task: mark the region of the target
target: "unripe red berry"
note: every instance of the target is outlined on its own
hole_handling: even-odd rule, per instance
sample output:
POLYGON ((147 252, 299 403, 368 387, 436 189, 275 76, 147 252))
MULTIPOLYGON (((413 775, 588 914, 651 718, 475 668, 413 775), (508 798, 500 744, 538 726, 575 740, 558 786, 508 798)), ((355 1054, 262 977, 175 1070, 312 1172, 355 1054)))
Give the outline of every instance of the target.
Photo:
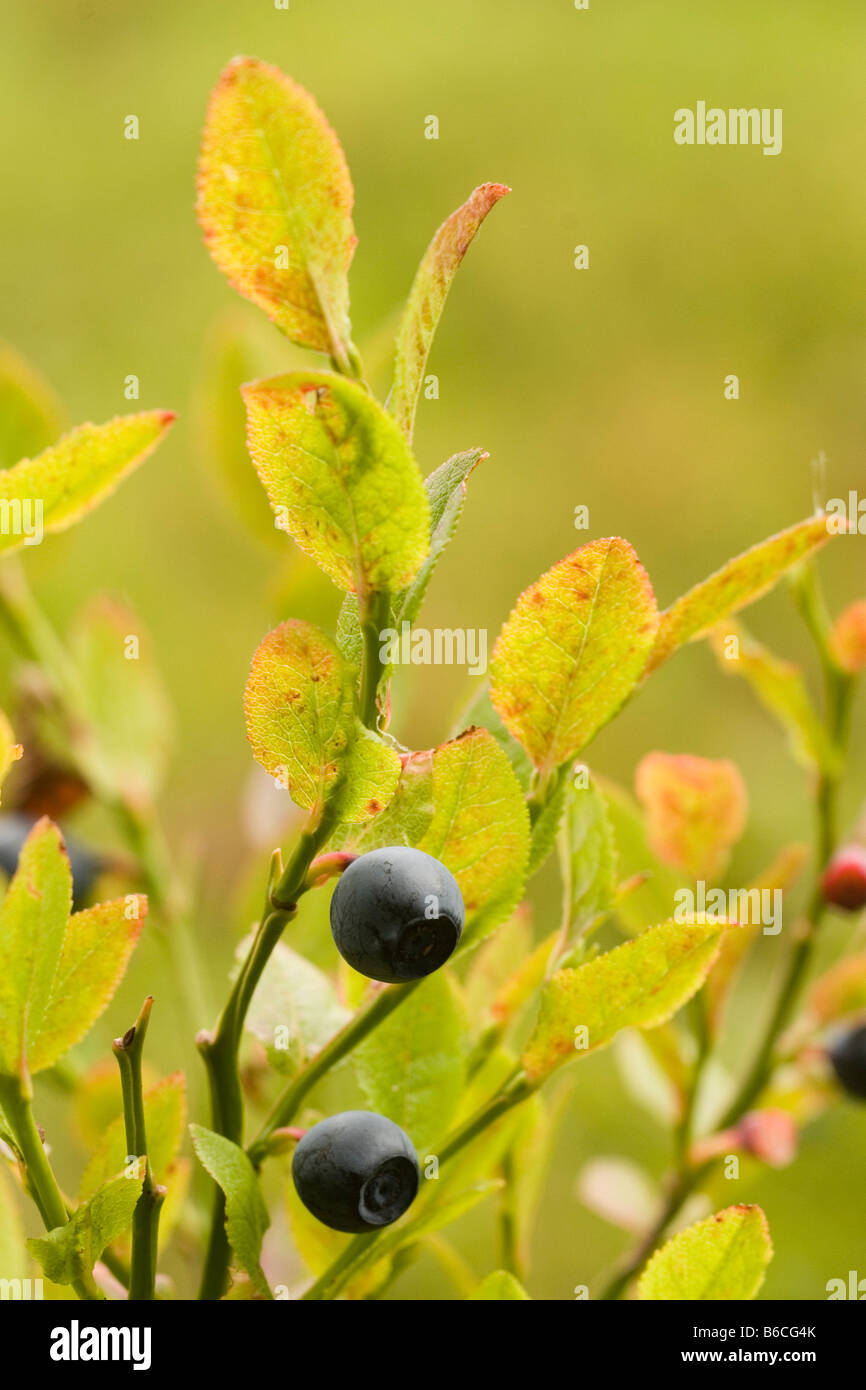
POLYGON ((830 904, 849 911, 859 911, 866 906, 866 849, 858 845, 848 845, 839 850, 832 858, 822 877, 821 886, 825 900, 830 904))

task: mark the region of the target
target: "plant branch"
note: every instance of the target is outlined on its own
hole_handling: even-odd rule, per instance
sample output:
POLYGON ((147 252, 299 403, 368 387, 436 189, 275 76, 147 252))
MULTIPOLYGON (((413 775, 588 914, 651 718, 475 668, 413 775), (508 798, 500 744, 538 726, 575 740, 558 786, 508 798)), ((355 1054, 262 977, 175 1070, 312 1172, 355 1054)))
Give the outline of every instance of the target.
POLYGON ((382 630, 387 627, 390 614, 390 596, 387 591, 372 591, 364 597, 359 596, 359 619, 363 642, 363 655, 359 707, 360 719, 369 729, 377 729, 379 716, 378 693, 384 670, 380 655, 382 630))
POLYGON ((128 1156, 146 1162, 142 1191, 133 1216, 129 1301, 154 1300, 155 1292, 159 1221, 166 1190, 155 1183, 147 1143, 142 1078, 142 1054, 154 999, 149 996, 145 1001, 136 1022, 122 1037, 114 1041, 113 1049, 120 1071, 127 1150, 128 1156))
MULTIPOLYGON (((32 1090, 29 1083, 20 1077, 0 1074, 0 1105, 23 1166, 27 1189, 35 1202, 47 1232, 67 1224, 68 1216, 63 1197, 54 1175, 32 1112, 32 1090)), ((90 1274, 73 1282, 72 1286, 78 1298, 84 1300, 95 1300, 101 1297, 90 1274)))

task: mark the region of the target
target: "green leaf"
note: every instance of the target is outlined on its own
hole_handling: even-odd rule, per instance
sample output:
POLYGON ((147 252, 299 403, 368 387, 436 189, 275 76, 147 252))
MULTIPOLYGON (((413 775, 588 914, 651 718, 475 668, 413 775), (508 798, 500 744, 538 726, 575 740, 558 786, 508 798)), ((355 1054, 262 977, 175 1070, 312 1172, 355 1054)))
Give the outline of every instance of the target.
POLYGON ((529 1301, 529 1296, 515 1277, 506 1270, 498 1270, 491 1273, 480 1283, 475 1291, 468 1296, 468 1300, 499 1301, 507 1300, 514 1301, 529 1301))
POLYGON ((79 677, 87 725, 78 732, 73 723, 72 738, 76 741, 89 778, 110 800, 119 796, 128 804, 143 810, 151 806, 161 785, 171 741, 171 713, 166 693, 153 664, 150 645, 137 616, 117 599, 105 597, 90 602, 74 621, 69 640, 79 677))
POLYGON ((568 780, 565 815, 560 834, 559 854, 564 896, 564 917, 566 929, 562 947, 563 954, 572 949, 582 937, 610 913, 614 905, 617 879, 617 853, 606 803, 594 780, 589 779, 585 787, 568 780))
MULTIPOLYGON (((287 1184, 287 1208, 291 1234, 300 1256, 309 1271, 315 1276, 324 1273, 352 1241, 352 1237, 327 1227, 309 1212, 298 1196, 292 1181, 287 1184)), ((351 1301, 365 1298, 378 1286, 389 1270, 390 1262, 387 1258, 383 1261, 377 1259, 370 1267, 348 1283, 343 1290, 343 1297, 351 1301)))
POLYGON ((455 985, 447 973, 440 971, 425 980, 391 1015, 354 1050, 355 1071, 369 1107, 393 1120, 409 1134, 413 1144, 422 1157, 446 1130, 456 1110, 466 1079, 466 1018, 455 985))
MULTIPOLYGON (((475 449, 453 456, 426 478, 424 484, 430 508, 430 546, 429 553, 412 584, 394 597, 390 606, 388 625, 399 632, 404 621, 413 624, 420 611, 430 580, 442 554, 454 535, 465 505, 467 478, 477 464, 488 456, 485 452, 475 449)), ((357 603, 348 593, 343 600, 338 618, 337 635, 338 646, 348 660, 360 665, 362 654, 362 642, 357 603)), ((390 666, 382 680, 390 679, 390 666)))
POLYGON ((296 372, 246 385, 242 392, 247 411, 249 451, 279 524, 341 589, 361 593, 403 589, 417 576, 429 550, 429 507, 420 472, 397 425, 360 385, 325 372, 296 372))
POLYGON ((41 511, 41 530, 51 532, 67 528, 114 490, 123 477, 142 462, 160 440, 175 418, 169 411, 152 411, 117 418, 103 425, 82 424, 32 459, 24 459, 0 474, 0 505, 8 503, 10 516, 15 520, 16 509, 21 509, 22 524, 0 533, 0 552, 5 553, 24 545, 37 527, 38 517, 41 511))
POLYGON ((503 184, 487 183, 476 188, 465 203, 449 216, 436 232, 420 263, 397 334, 394 381, 388 406, 411 442, 417 405, 429 352, 450 286, 466 252, 488 212, 510 189, 503 184))
POLYGON ((671 1301, 694 1300, 752 1300, 764 1281, 766 1269, 774 1253, 763 1209, 754 1205, 735 1205, 700 1221, 677 1234, 652 1257, 640 1278, 639 1295, 641 1299, 671 1301))
POLYGON ((231 524, 242 522, 251 536, 284 555, 286 548, 284 536, 277 527, 246 448, 246 414, 241 393, 241 386, 273 369, 273 355, 269 362, 241 319, 228 318, 219 322, 208 336, 204 358, 193 401, 195 438, 200 445, 203 466, 218 479, 220 493, 229 506, 231 524))
MULTIPOLYGON (((351 1017, 350 1012, 339 1003, 333 983, 325 973, 280 941, 275 948, 256 988, 246 1018, 246 1026, 266 1048, 271 1065, 283 1075, 294 1075, 351 1017)), ((236 954, 238 965, 243 961, 251 943, 249 938, 238 946, 236 954)))
POLYGON ((434 815, 418 847, 442 861, 453 873, 461 889, 467 916, 461 948, 474 945, 510 915, 522 895, 526 878, 529 850, 529 819, 523 795, 507 757, 488 731, 476 728, 435 749, 433 763, 434 815))
POLYGON ((199 161, 197 210, 206 243, 215 262, 237 291, 261 307, 278 327, 298 344, 329 354, 346 367, 351 366, 348 273, 355 243, 351 217, 353 194, 348 168, 339 141, 311 96, 277 68, 249 57, 234 59, 222 73, 210 98, 199 161))
POLYGON ((690 590, 662 613, 656 639, 646 670, 647 674, 658 667, 681 645, 706 636, 723 618, 738 611, 767 593, 786 570, 816 550, 829 539, 828 518, 821 514, 809 518, 763 541, 731 560, 720 569, 690 590))
POLYGON ((552 781, 542 802, 540 809, 531 822, 531 843, 528 876, 532 877, 543 866, 557 841, 573 774, 570 766, 564 765, 552 781))
POLYGON ((242 1268, 250 1277, 258 1292, 266 1299, 272 1299, 273 1295, 260 1264, 262 1241, 269 1224, 269 1217, 255 1170, 243 1149, 229 1140, 200 1125, 192 1124, 190 1129, 196 1153, 203 1166, 225 1194, 226 1202, 226 1232, 229 1243, 242 1268))
POLYGON ((631 545, 617 537, 590 542, 553 567, 523 593, 497 639, 491 664, 491 700, 509 731, 521 742, 544 778, 574 757, 619 710, 641 675, 656 634, 657 612, 651 584, 631 545))
POLYGON ((838 758, 831 741, 816 712, 799 666, 778 657, 755 639, 737 622, 730 620, 710 633, 710 643, 724 674, 743 676, 752 687, 759 699, 786 731, 795 757, 807 767, 816 767, 832 772, 836 769, 838 758))
MULTIPOLYGON (((185 1078, 181 1072, 166 1077, 144 1092, 143 1099, 149 1164, 156 1183, 165 1183, 181 1144, 186 1112, 185 1078)), ((79 1192, 79 1201, 86 1201, 115 1173, 126 1166, 128 1159, 123 1115, 116 1117, 106 1128, 82 1176, 79 1192)))
POLYGON ((731 849, 744 830, 747 811, 747 792, 739 769, 731 761, 706 759, 691 755, 651 752, 642 759, 636 771, 635 785, 638 796, 646 811, 649 845, 657 857, 692 880, 717 881, 724 869, 731 849))
POLYGON ((23 457, 30 457, 44 449, 56 439, 62 428, 62 409, 51 388, 26 360, 8 345, 0 343, 0 469, 7 469, 23 457))
POLYGON ((521 744, 510 733, 492 704, 489 685, 485 683, 463 711, 452 729, 452 737, 457 736, 464 729, 475 726, 483 727, 491 733, 510 761, 522 790, 528 793, 533 777, 533 766, 532 761, 521 744))
POLYGON ((433 749, 404 755, 400 776, 395 793, 386 808, 363 826, 344 828, 334 837, 334 844, 361 854, 377 848, 401 845, 418 846, 433 818, 433 749))
POLYGON ((527 957, 531 955, 533 947, 533 934, 528 903, 519 906, 509 920, 505 923, 473 953, 464 981, 464 994, 470 1019, 477 1026, 485 1018, 499 991, 527 957))
POLYGON ((144 1174, 137 1162, 133 1162, 127 1168, 104 1184, 84 1203, 77 1208, 66 1225, 56 1227, 44 1237, 27 1240, 27 1248, 40 1264, 49 1279, 58 1284, 67 1285, 88 1277, 103 1251, 125 1231, 130 1224, 141 1192, 144 1174))
POLYGON ((647 843, 645 819, 638 805, 625 789, 596 773, 593 779, 604 797, 617 851, 620 874, 627 878, 645 877, 645 881, 628 893, 617 897, 616 912, 618 921, 627 933, 636 934, 644 930, 648 924, 667 920, 674 913, 676 894, 683 882, 682 878, 654 856, 647 843))
POLYGON ((537 1022, 521 1060, 529 1076, 537 1081, 567 1060, 584 1055, 610 1042, 617 1032, 626 1027, 653 1028, 665 1022, 701 987, 717 955, 725 923, 687 924, 666 922, 577 968, 560 969, 543 985, 537 1022))
POLYGON ((66 926, 71 908, 71 875, 60 832, 46 817, 33 827, 21 851, 18 866, 0 909, 0 1072, 23 1076, 28 1063, 28 1041, 46 1020, 63 947, 66 926))
POLYGON ((288 620, 269 633, 255 653, 245 695, 247 734, 255 759, 288 790, 296 805, 315 812, 337 796, 341 819, 357 824, 374 816, 386 806, 395 792, 401 769, 399 755, 361 727, 356 715, 355 670, 346 664, 332 641, 317 628, 298 620, 288 620))

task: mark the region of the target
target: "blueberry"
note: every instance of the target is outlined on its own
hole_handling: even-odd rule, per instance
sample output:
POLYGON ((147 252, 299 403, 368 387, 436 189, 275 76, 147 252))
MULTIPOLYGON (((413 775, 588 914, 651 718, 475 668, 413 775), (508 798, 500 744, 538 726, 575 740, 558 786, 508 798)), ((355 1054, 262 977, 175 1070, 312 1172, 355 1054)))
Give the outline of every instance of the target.
POLYGON ((408 1209, 417 1194, 420 1177, 418 1160, 408 1135, 388 1118, 368 1111, 346 1111, 318 1123, 306 1133, 295 1148, 292 1171, 297 1194, 310 1212, 320 1221, 335 1230, 356 1233, 372 1231, 393 1223, 408 1209))
POLYGON ((340 877, 331 900, 330 917, 333 937, 340 954, 357 972, 381 982, 400 983, 423 978, 440 967, 454 951, 463 929, 465 913, 459 886, 447 868, 432 856, 411 847, 389 847, 372 851, 357 858, 340 877))
POLYGON ((849 1095, 866 1101, 866 1024, 837 1038, 828 1049, 829 1060, 839 1082, 849 1095))
MULTIPOLYGON (((19 812, 0 813, 0 868, 10 879, 15 872, 22 847, 33 826, 37 822, 35 818, 19 812)), ((102 867, 101 862, 87 849, 64 835, 64 841, 69 858, 73 881, 73 905, 77 909, 86 898, 93 883, 102 867)))

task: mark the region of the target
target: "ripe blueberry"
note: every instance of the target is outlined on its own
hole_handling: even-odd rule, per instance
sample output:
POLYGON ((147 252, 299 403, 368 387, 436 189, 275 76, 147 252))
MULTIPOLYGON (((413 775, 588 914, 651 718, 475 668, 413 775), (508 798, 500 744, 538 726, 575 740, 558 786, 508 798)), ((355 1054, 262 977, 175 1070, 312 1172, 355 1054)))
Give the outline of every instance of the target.
POLYGON ((372 1231, 393 1223, 408 1209, 417 1194, 420 1177, 418 1160, 408 1135, 388 1118, 368 1111, 346 1111, 318 1123, 306 1133, 295 1148, 292 1169, 297 1194, 310 1212, 320 1221, 335 1230, 356 1233, 372 1231))
POLYGON ((396 984, 425 977, 440 967, 454 951, 463 929, 465 913, 459 886, 447 868, 432 856, 411 847, 389 847, 372 851, 357 858, 340 877, 331 900, 330 915, 332 934, 340 954, 357 972, 379 981, 396 984))
POLYGON ((832 858, 820 881, 826 902, 849 911, 858 911, 866 906, 866 850, 858 844, 844 846, 832 858))
POLYGON ((838 1080, 848 1094, 856 1098, 866 1100, 866 1024, 842 1035, 832 1042, 828 1050, 828 1057, 838 1080))
MULTIPOLYGON (((15 872, 21 849, 35 822, 35 818, 20 812, 0 813, 0 868, 10 879, 15 872)), ((64 841, 69 859, 73 882, 73 905, 77 909, 86 898, 94 880, 102 868, 101 862, 84 847, 64 835, 64 841)))

